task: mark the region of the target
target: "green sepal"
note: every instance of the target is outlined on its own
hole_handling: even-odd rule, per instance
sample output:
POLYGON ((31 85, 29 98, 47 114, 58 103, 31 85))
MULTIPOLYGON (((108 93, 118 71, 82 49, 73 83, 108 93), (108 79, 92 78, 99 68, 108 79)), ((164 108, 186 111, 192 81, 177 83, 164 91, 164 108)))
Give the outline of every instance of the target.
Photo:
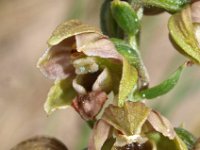
POLYGON ((128 100, 129 95, 132 95, 133 93, 134 88, 136 88, 138 78, 138 74, 136 69, 134 68, 136 67, 131 66, 128 61, 127 61, 124 57, 123 62, 122 76, 119 87, 119 91, 118 106, 123 106, 125 101, 128 100))
POLYGON ((48 94, 47 100, 46 101, 44 105, 44 108, 48 115, 49 114, 50 114, 57 109, 60 109, 65 108, 71 105, 72 100, 75 98, 76 94, 72 86, 72 79, 70 78, 68 78, 64 80, 55 81, 55 83, 51 88, 48 94))
POLYGON ((172 13, 176 12, 180 10, 187 4, 191 1, 189 0, 140 0, 143 2, 141 2, 144 6, 151 7, 153 6, 154 7, 165 9, 167 11, 172 13))
POLYGON ((195 35, 195 29, 194 25, 192 21, 191 12, 191 8, 189 5, 180 12, 170 17, 168 24, 168 26, 170 34, 171 39, 175 47, 179 52, 188 57, 192 60, 199 64, 200 64, 200 47, 197 39, 195 35))
POLYGON ((142 127, 147 119, 151 111, 151 109, 143 104, 144 103, 136 102, 126 102, 123 107, 119 107, 114 105, 110 105, 106 108, 102 117, 103 120, 105 121, 117 130, 128 136, 141 133, 142 127))
POLYGON ((168 138, 164 136, 157 132, 154 132, 147 134, 147 136, 152 144, 154 148, 152 149, 163 150, 188 150, 187 147, 183 141, 177 136, 172 140, 171 140, 168 138))
POLYGON ((121 28, 120 28, 115 20, 112 15, 111 10, 111 0, 105 0, 103 4, 102 4, 100 16, 100 20, 101 28, 103 32, 103 34, 108 35, 106 36, 112 37, 123 38, 123 32, 121 28))
POLYGON ((194 146, 197 139, 188 131, 182 128, 175 128, 175 130, 177 134, 187 146, 189 150, 192 150, 193 146, 194 146))
POLYGON ((182 65, 170 76, 169 77, 169 78, 165 80, 161 83, 160 84, 148 89, 143 90, 138 92, 136 92, 135 96, 134 96, 136 100, 147 99, 152 99, 158 97, 167 93, 173 89, 178 82, 179 79, 183 70, 187 65, 186 63, 182 65))
POLYGON ((118 24, 124 31, 127 34, 132 36, 137 34, 139 32, 140 24, 138 17, 136 13, 129 4, 130 3, 120 1, 118 0, 114 0, 111 5, 112 14, 114 18, 118 24))
POLYGON ((92 26, 87 25, 82 23, 78 20, 71 20, 67 21, 63 23, 56 27, 56 28, 53 32, 51 36, 48 40, 48 44, 50 47, 58 44, 62 41, 68 38, 79 34, 86 33, 96 33, 100 35, 102 35, 102 33, 96 28, 92 26))

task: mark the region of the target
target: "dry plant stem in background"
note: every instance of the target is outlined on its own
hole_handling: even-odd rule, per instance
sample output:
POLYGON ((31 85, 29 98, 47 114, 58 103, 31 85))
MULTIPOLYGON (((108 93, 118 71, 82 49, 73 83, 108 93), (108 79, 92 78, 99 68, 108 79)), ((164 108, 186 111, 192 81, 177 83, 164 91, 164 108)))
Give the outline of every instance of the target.
MULTIPOLYGON (((199 150, 199 140, 186 130, 181 127, 174 128, 168 119, 163 116, 157 111, 147 106, 144 102, 148 100, 152 100, 165 94, 172 90, 177 83, 183 70, 189 66, 199 65, 200 61, 200 1, 180 0, 104 0, 101 9, 100 20, 101 26, 101 30, 89 25, 85 24, 78 20, 69 20, 59 25, 53 32, 48 41, 48 48, 38 62, 37 66, 46 77, 54 81, 54 83, 49 92, 44 107, 47 114, 50 114, 59 109, 63 109, 69 107, 73 107, 86 122, 90 124, 92 132, 86 149, 91 150, 199 150), (182 64, 165 80, 153 87, 149 87, 149 78, 148 73, 140 53, 140 33, 142 26, 141 22, 143 15, 155 15, 165 11, 171 15, 168 22, 169 34, 169 38, 175 49, 185 56, 187 60, 182 64)), ((39 138, 33 141, 29 140, 27 146, 24 146, 24 142, 18 145, 15 149, 19 150, 32 149, 33 144, 39 145, 43 149, 59 149, 60 144, 66 149, 61 143, 55 143, 53 147, 46 146, 44 138, 39 138)))

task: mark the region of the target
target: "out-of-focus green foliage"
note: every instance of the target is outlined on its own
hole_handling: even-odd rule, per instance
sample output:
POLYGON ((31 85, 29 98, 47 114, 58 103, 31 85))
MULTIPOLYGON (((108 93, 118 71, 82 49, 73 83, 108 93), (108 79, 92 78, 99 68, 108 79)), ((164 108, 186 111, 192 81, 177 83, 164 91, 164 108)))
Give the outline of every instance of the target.
POLYGON ((188 131, 182 128, 175 128, 175 130, 177 134, 183 141, 187 146, 188 148, 188 150, 192 150, 193 147, 197 139, 188 131))

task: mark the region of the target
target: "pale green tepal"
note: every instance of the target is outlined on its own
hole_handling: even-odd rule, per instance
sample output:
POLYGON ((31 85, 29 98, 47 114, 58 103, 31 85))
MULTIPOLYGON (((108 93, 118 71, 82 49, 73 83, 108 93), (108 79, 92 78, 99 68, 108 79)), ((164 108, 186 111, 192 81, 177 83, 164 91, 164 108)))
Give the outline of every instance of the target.
POLYGON ((171 16, 171 17, 168 24, 170 34, 172 41, 174 44, 177 50, 198 64, 200 63, 200 10, 200 2, 194 2, 194 3, 185 7, 184 9, 177 13, 171 16))

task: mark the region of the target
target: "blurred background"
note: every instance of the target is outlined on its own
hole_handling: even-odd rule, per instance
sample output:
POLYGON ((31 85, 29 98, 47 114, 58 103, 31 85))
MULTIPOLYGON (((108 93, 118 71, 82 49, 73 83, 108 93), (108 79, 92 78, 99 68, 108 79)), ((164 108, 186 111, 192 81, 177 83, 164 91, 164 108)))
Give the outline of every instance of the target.
MULTIPOLYGON (((14 146, 19 142, 27 138, 37 135, 47 135, 56 137, 66 144, 70 150, 81 150, 81 148, 86 147, 90 130, 72 108, 58 111, 51 116, 47 117, 43 109, 43 104, 45 101, 47 93, 52 83, 42 75, 36 67, 37 60, 43 53, 47 46, 46 41, 56 26, 67 19, 76 18, 80 19, 84 22, 99 27, 99 12, 100 6, 103 0, 35 0, 31 1, 23 0, 0 0, 0 18, 1 22, 0 27, 0 108, 0 150, 7 150, 14 146)), ((150 17, 148 16, 143 18, 141 50, 142 56, 147 67, 151 78, 151 86, 159 83, 171 74, 178 66, 184 62, 185 58, 181 56, 178 52, 174 50, 168 39, 167 21, 169 16, 166 12, 160 15, 150 17)), ((196 66, 185 70, 178 84, 173 91, 163 97, 153 101, 148 104, 160 111, 170 119, 175 126, 182 124, 196 136, 200 136, 200 78, 200 68, 196 66)))

